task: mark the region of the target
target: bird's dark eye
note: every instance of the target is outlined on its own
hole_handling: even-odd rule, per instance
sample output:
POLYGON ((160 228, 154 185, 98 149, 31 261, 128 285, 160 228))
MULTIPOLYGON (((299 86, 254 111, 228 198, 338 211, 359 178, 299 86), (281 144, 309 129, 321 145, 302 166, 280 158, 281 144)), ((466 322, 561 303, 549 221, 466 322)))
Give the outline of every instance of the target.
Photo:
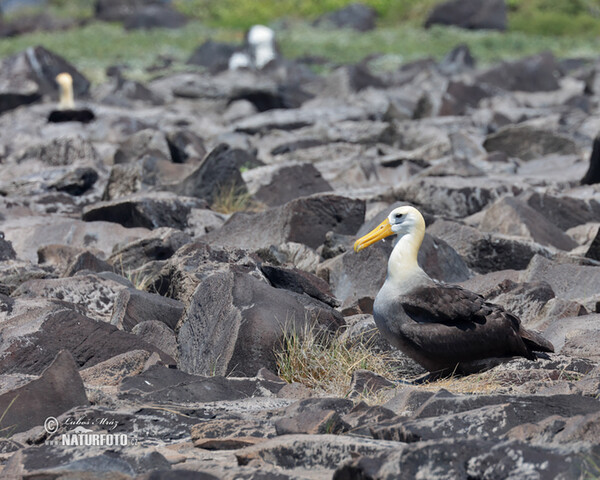
POLYGON ((404 214, 400 213, 396 213, 395 216, 396 219, 399 220, 403 218, 404 216, 404 214))

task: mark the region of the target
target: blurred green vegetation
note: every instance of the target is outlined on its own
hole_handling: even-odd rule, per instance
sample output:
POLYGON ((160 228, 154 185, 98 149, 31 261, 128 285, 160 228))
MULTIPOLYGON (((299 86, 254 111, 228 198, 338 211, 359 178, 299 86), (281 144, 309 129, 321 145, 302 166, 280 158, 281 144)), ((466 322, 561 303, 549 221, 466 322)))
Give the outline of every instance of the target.
POLYGON ((164 56, 175 60, 173 69, 188 69, 184 62, 198 45, 210 38, 219 41, 242 43, 245 28, 257 23, 269 24, 276 30, 277 40, 284 56, 292 58, 308 55, 324 57, 336 63, 356 62, 371 54, 384 54, 375 64, 382 68, 394 68, 400 63, 423 57, 440 58, 458 44, 467 44, 481 65, 549 50, 559 57, 597 57, 600 50, 600 0, 507 0, 509 15, 509 28, 507 32, 471 31, 439 26, 426 30, 421 27, 429 11, 439 0, 361 0, 379 12, 378 29, 361 34, 348 30, 337 30, 311 27, 310 22, 319 15, 351 3, 346 0, 173 0, 174 5, 193 19, 184 28, 173 30, 166 29, 126 31, 118 24, 92 21, 94 0, 51 0, 48 10, 52 14, 90 20, 86 25, 72 30, 56 32, 41 32, 0 40, 0 59, 34 45, 41 45, 64 56, 96 82, 103 80, 105 67, 119 63, 129 66, 129 78, 147 79, 151 74, 146 71, 164 56))

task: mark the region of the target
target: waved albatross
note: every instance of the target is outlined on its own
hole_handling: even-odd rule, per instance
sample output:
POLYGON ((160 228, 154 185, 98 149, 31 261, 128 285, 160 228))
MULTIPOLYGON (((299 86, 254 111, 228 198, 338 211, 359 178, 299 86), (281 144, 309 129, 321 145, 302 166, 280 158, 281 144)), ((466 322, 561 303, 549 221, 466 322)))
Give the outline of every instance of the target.
POLYGON ((75 106, 73 91, 73 77, 68 73, 64 72, 57 75, 55 79, 60 91, 58 108, 50 112, 48 118, 48 122, 55 123, 75 121, 83 123, 88 123, 95 119, 95 115, 90 109, 84 108, 76 109, 75 106))
POLYGON ((353 249, 357 252, 390 235, 399 234, 399 239, 390 256, 388 263, 387 277, 374 302, 373 314, 377 326, 382 335, 392 344, 432 373, 469 372, 474 363, 485 359, 521 356, 532 360, 536 359, 535 351, 554 352, 554 346, 539 334, 525 329, 521 325, 519 319, 499 306, 486 302, 483 297, 459 286, 440 283, 430 278, 417 264, 417 255, 425 234, 425 222, 420 212, 412 206, 402 206, 393 210, 385 220, 372 231, 355 242, 353 249))

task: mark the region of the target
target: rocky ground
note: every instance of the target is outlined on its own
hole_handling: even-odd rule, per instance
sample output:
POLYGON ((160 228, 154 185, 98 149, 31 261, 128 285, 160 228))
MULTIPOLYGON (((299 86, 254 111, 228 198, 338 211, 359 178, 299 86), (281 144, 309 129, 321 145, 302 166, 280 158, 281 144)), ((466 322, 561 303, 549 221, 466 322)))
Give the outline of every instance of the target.
MULTIPOLYGON (((124 79, 115 69, 111 82, 93 87, 71 66, 40 48, 3 61, 0 71, 0 405, 0 455, 3 478, 388 479, 594 478, 600 475, 600 185, 580 184, 588 168, 593 139, 600 130, 600 64, 578 60, 559 61, 548 53, 487 69, 477 68, 468 51, 459 47, 440 63, 424 59, 388 73, 372 73, 365 64, 338 67, 326 75, 314 75, 305 63, 280 60, 262 70, 170 74, 143 85, 124 79), (391 243, 382 242, 356 255, 351 243, 379 222, 399 202, 414 204, 426 215, 427 233, 419 260, 433 278, 462 284, 517 314, 526 327, 542 331, 558 351, 534 362, 519 358, 477 375, 425 385, 404 383, 424 372, 398 356, 387 380, 360 369, 338 397, 278 378, 275 352, 285 335, 308 326, 360 340, 361 332, 372 330, 372 301, 383 280, 391 243), (96 117, 91 123, 48 123, 49 114, 56 108, 53 75, 70 69, 79 106, 91 109, 96 117), (128 446, 93 445, 65 446, 63 437, 83 430, 126 435, 128 446), (377 389, 381 406, 360 401, 377 389)), ((373 354, 388 349, 379 338, 373 354)))

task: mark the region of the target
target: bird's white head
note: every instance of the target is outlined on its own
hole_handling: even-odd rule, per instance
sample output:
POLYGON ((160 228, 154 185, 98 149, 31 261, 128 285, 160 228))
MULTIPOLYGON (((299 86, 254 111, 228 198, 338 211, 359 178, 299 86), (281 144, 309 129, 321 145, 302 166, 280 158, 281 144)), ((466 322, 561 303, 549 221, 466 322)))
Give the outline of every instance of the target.
POLYGON ((274 31, 266 26, 260 25, 254 25, 249 31, 247 37, 248 43, 254 46, 262 44, 272 44, 274 37, 274 31))
POLYGON ((401 236, 409 234, 417 234, 422 241, 425 230, 425 222, 420 212, 415 208, 411 206, 401 206, 392 210, 386 219, 370 232, 357 240, 354 245, 354 250, 358 252, 382 239, 394 234, 401 236))

